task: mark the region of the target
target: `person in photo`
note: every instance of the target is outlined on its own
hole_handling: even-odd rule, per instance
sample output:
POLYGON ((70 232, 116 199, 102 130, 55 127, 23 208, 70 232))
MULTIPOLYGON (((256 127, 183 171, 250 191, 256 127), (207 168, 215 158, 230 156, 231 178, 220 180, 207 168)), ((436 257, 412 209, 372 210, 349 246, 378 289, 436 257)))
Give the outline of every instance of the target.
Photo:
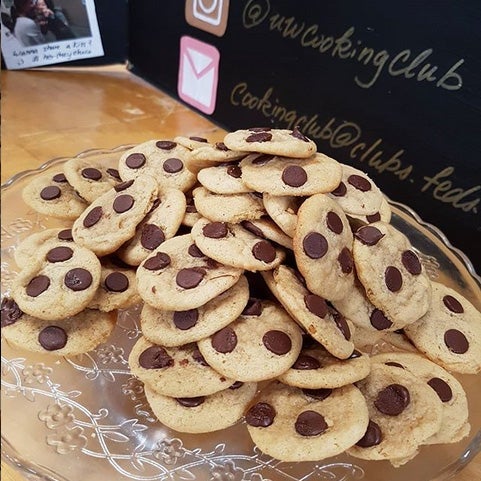
POLYGON ((36 17, 36 10, 37 0, 14 0, 14 3, 11 8, 11 14, 13 33, 21 45, 25 47, 42 44, 47 41, 46 37, 42 32, 40 25, 35 21, 36 17))
POLYGON ((61 8, 55 6, 53 0, 38 0, 35 8, 36 12, 36 20, 43 34, 46 35, 50 32, 55 38, 55 40, 65 40, 75 38, 75 35, 70 28, 68 21, 61 8))
POLYGON ((15 0, 11 10, 11 16, 14 35, 20 43, 24 47, 42 44, 47 41, 46 36, 42 33, 41 28, 35 21, 37 0, 15 0))

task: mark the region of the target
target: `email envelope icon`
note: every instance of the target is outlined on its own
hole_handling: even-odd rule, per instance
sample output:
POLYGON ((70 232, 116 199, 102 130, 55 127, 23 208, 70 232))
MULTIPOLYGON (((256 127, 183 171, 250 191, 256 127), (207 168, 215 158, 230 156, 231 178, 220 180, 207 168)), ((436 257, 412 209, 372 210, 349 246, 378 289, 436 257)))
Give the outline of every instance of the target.
POLYGON ((180 43, 180 57, 178 77, 178 96, 187 103, 195 107, 206 114, 212 114, 215 109, 217 90, 220 52, 213 46, 187 36, 182 36, 180 43))

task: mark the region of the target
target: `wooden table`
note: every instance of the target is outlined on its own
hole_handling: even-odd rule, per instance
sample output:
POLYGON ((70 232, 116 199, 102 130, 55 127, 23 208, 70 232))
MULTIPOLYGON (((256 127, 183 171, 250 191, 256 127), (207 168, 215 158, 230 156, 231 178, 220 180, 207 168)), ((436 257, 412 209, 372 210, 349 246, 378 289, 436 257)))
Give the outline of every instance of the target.
MULTIPOLYGON (((82 69, 49 69, 34 71, 14 71, 2 72, 2 150, 1 175, 2 183, 19 171, 34 168, 49 159, 60 156, 70 156, 91 148, 111 148, 122 144, 137 143, 161 136, 166 138, 178 135, 202 135, 213 141, 221 140, 224 132, 206 119, 183 106, 165 94, 128 72, 123 65, 104 68, 82 69)), ((481 456, 478 455, 473 462, 453 479, 457 481, 472 481, 481 479, 481 456)), ((2 462, 2 480, 7 481, 24 481, 23 477, 2 462)))

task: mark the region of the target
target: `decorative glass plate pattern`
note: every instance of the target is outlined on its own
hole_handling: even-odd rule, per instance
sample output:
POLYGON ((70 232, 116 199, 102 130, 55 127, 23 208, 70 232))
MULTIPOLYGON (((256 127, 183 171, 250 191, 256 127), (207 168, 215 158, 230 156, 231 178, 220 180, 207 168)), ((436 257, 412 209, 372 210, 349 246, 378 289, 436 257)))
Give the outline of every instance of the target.
MULTIPOLYGON (((265 455, 254 447, 242 422, 226 430, 204 435, 185 435, 168 430, 156 420, 145 399, 142 384, 130 375, 127 360, 131 347, 139 335, 138 309, 119 312, 117 327, 109 341, 87 355, 59 359, 46 355, 37 355, 13 349, 2 339, 2 457, 23 472, 27 479, 65 481, 133 480, 144 481, 301 481, 325 480, 408 481, 446 480, 471 460, 481 449, 481 384, 479 375, 458 376, 468 395, 472 430, 468 438, 457 444, 422 447, 417 457, 403 467, 395 469, 387 462, 366 462, 344 455, 315 463, 282 463, 265 455)), ((424 222, 408 207, 392 202, 393 212, 392 223, 407 235, 419 253, 431 277, 456 289, 481 309, 481 282, 468 259, 451 245, 440 231, 424 222)), ((54 172, 68 159, 58 158, 50 161, 35 170, 19 173, 2 186, 2 296, 8 294, 10 283, 18 271, 13 259, 14 247, 29 234, 39 230, 68 223, 38 215, 23 203, 20 192, 32 177, 42 172, 54 172)), ((100 160, 115 167, 120 156, 129 146, 122 146, 112 150, 93 150, 81 153, 78 157, 100 160)))

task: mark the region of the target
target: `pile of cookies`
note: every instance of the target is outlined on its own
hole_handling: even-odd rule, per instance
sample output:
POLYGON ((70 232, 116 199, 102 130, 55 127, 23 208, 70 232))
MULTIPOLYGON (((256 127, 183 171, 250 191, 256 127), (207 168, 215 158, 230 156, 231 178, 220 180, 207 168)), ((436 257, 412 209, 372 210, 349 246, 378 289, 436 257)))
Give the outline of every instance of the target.
POLYGON ((452 373, 478 373, 481 369, 481 315, 469 301, 445 285, 430 280, 416 252, 407 237, 390 224, 391 210, 381 191, 365 173, 318 152, 315 143, 296 130, 254 128, 227 133, 223 141, 214 144, 199 136, 147 141, 122 154, 115 169, 76 158, 67 161, 58 172, 36 176, 23 191, 24 202, 39 213, 72 221, 71 228, 51 229, 31 235, 14 252, 20 270, 9 297, 2 299, 2 333, 11 344, 34 351, 67 356, 89 351, 107 339, 115 324, 115 312, 141 303, 141 334, 129 356, 130 371, 144 383, 147 398, 159 421, 179 432, 202 433, 223 429, 243 420, 253 441, 262 451, 282 461, 315 461, 346 452, 357 458, 389 461, 396 467, 415 457, 421 445, 457 442, 469 434, 467 395, 452 373), (385 352, 375 350, 381 343, 385 352))

